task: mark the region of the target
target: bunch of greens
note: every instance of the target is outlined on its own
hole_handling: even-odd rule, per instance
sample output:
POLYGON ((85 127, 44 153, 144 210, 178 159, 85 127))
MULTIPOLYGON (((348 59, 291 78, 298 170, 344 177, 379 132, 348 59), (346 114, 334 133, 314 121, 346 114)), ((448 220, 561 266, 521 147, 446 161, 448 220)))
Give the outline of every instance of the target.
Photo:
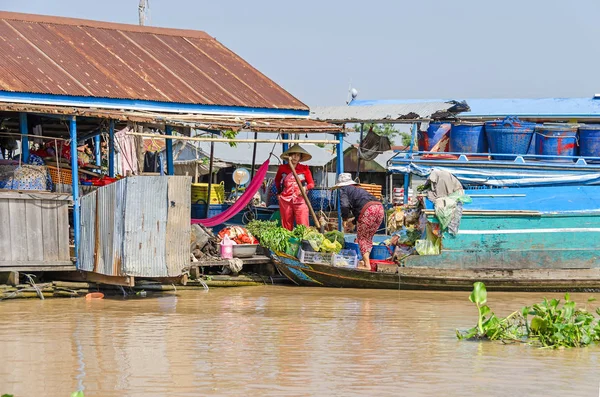
POLYGON ((247 228, 259 241, 262 246, 276 252, 285 252, 289 245, 289 240, 293 235, 289 230, 279 227, 277 221, 264 221, 254 220, 248 223, 247 228))
POLYGON ((338 253, 342 250, 343 246, 338 242, 340 241, 333 241, 333 242, 326 238, 325 238, 322 243, 320 247, 320 252, 338 253))
MULTIPOLYGON (((464 332, 457 331, 457 338, 462 339, 482 339, 524 342, 547 348, 583 347, 600 340, 600 325, 595 316, 584 308, 580 309, 576 308, 576 303, 570 300, 569 294, 565 294, 565 303, 560 307, 560 300, 554 299, 550 300, 544 299, 542 303, 524 307, 504 318, 497 317, 487 305, 487 293, 485 285, 477 281, 469 298, 478 307, 478 325, 464 332), (530 322, 528 316, 533 316, 530 322)), ((600 309, 596 309, 596 314, 600 315, 600 309)), ((594 298, 590 298, 588 303, 596 300, 594 298)))
POLYGON ((280 227, 277 221, 268 221, 252 220, 247 224, 246 229, 254 236, 260 240, 261 238, 261 234, 267 230, 268 230, 280 227))
POLYGON ((306 235, 309 231, 311 229, 304 225, 298 225, 294 228, 293 232, 293 236, 301 240, 304 239, 305 233, 306 235))
POLYGON ((345 241, 344 233, 336 230, 325 233, 325 238, 329 240, 331 242, 335 242, 337 241, 342 246, 344 245, 345 241))

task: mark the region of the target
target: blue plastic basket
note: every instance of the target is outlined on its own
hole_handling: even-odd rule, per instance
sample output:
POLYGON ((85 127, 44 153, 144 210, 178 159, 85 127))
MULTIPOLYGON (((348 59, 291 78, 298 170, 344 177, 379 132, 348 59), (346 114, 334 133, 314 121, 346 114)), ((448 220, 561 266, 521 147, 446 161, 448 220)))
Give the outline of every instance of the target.
MULTIPOLYGON (((504 154, 523 155, 528 153, 532 140, 536 124, 531 122, 524 122, 515 117, 510 116, 502 120, 489 121, 485 123, 485 131, 491 154, 504 154)), ((495 155, 494 159, 514 160, 516 156, 501 156, 495 155)))
POLYGON ((362 259, 362 255, 360 251, 359 245, 357 243, 349 242, 345 242, 345 249, 352 250, 357 254, 359 260, 362 259))
POLYGON ((385 245, 377 245, 372 247, 371 253, 370 255, 370 259, 381 260, 385 260, 392 256, 392 253, 389 247, 385 245))
MULTIPOLYGON (((206 219, 206 204, 191 204, 191 219, 206 219)), ((212 204, 209 208, 208 218, 213 217, 221 213, 231 206, 228 204, 212 204)))

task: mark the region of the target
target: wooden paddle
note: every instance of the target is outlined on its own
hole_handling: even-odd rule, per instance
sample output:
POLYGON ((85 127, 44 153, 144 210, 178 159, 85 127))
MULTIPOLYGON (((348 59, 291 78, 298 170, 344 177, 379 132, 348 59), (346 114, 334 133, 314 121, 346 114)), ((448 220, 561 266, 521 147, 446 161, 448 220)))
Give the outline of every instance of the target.
POLYGON ((318 219, 313 209, 308 197, 296 172, 294 165, 290 162, 288 163, 301 192, 302 195, 309 209, 311 215, 314 221, 316 227, 322 232, 324 231, 324 224, 322 228, 318 219))

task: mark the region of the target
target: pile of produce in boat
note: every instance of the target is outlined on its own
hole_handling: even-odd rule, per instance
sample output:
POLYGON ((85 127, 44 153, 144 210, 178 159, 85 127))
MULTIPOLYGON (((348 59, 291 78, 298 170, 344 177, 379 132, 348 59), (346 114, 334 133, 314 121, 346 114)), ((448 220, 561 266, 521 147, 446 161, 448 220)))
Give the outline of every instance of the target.
POLYGON ((285 252, 289 246, 290 237, 309 242, 314 251, 321 252, 339 253, 343 249, 344 237, 343 233, 336 231, 332 232, 328 232, 325 236, 317 231, 315 228, 299 225, 292 231, 279 227, 277 221, 265 221, 253 220, 247 226, 249 231, 257 238, 261 245, 275 252, 285 252))
POLYGON ((325 234, 325 238, 332 242, 339 242, 339 244, 343 246, 345 242, 345 238, 343 233, 339 231, 330 231, 325 234))
POLYGON ((221 240, 226 236, 227 236, 233 241, 237 244, 258 244, 258 240, 246 229, 242 227, 238 226, 233 226, 222 229, 218 234, 218 235, 221 240))
POLYGON ((285 252, 289 245, 289 239, 294 235, 288 230, 278 226, 278 222, 274 221, 265 221, 253 220, 248 225, 248 229, 258 240, 262 246, 276 252, 285 252))

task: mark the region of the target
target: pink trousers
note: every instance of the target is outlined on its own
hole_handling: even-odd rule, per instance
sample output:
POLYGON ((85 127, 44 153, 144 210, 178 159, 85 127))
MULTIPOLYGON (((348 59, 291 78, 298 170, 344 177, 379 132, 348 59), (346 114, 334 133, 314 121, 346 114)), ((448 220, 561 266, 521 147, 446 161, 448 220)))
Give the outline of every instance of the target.
POLYGON ((299 202, 289 201, 279 198, 279 204, 282 226, 284 228, 289 230, 293 230, 294 226, 294 220, 297 226, 301 224, 309 227, 309 213, 307 205, 304 201, 299 202))

